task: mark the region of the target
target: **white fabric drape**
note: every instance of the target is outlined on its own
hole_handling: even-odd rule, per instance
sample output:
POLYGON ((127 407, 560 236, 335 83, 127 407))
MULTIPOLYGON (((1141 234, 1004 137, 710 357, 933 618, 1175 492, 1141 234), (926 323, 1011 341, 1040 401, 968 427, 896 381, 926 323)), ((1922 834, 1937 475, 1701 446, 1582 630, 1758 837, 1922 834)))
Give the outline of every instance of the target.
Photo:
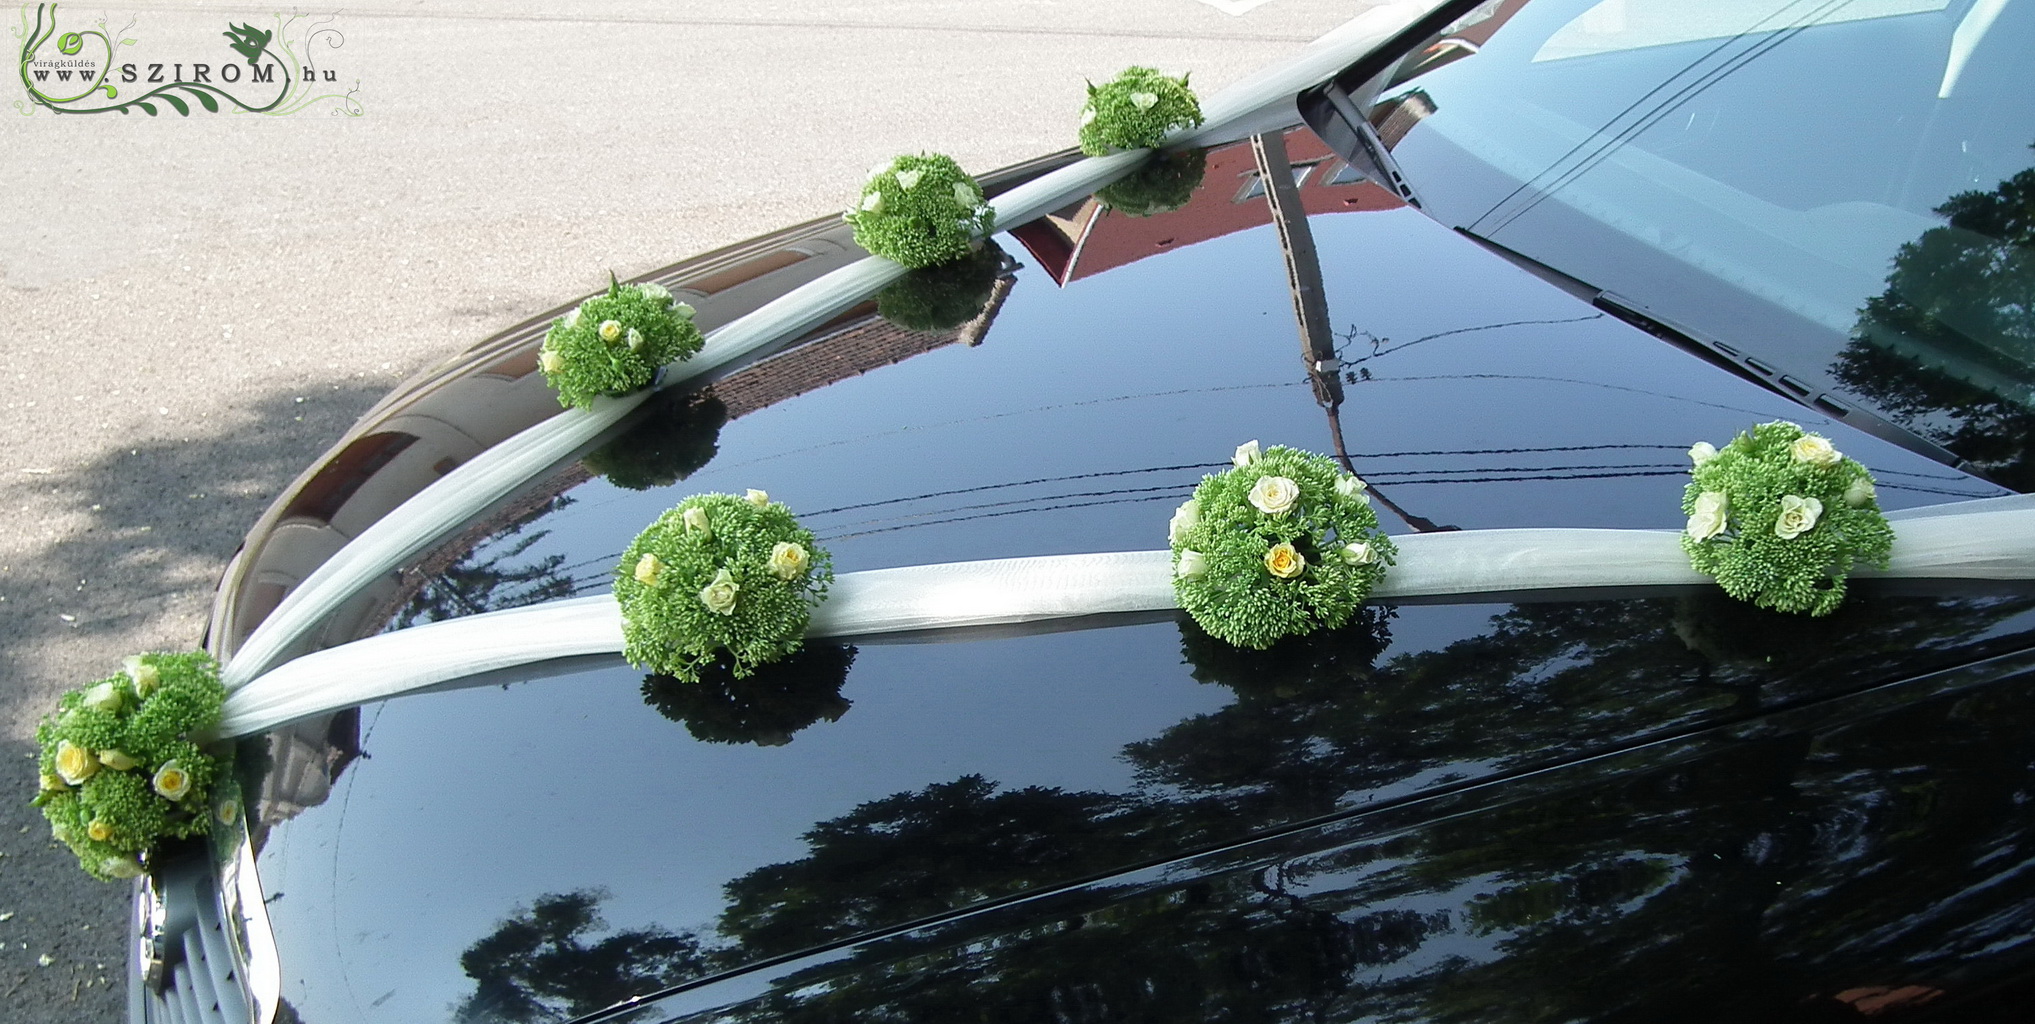
MULTIPOLYGON (((499 443, 425 488, 362 532, 291 591, 229 659, 221 675, 229 691, 240 688, 277 663, 293 645, 354 594, 428 548, 437 540, 600 435, 648 397, 647 391, 615 399, 600 399, 590 410, 567 410, 499 443)), ((874 256, 832 272, 711 333, 701 353, 667 369, 661 388, 728 364, 821 323, 904 275, 904 267, 874 256)), ((1210 100, 1204 109, 1208 122, 1199 130, 1177 133, 1167 145, 1177 148, 1215 137, 1228 125, 1324 80, 1377 47, 1438 3, 1422 1, 1371 10, 1311 45, 1294 60, 1244 80, 1210 100)), ((1081 161, 1033 180, 992 200, 998 225, 1015 226, 1085 196, 1138 168, 1152 153, 1135 151, 1081 161)))
MULTIPOLYGON (((256 733, 292 720, 490 671, 565 657, 620 652, 622 641, 619 610, 610 594, 472 616, 371 637, 296 659, 253 680, 228 697, 222 735, 256 733)), ((813 617, 809 637, 838 637, 1003 624, 1174 608, 1169 552, 1163 550, 990 560, 843 573, 813 617)), ((1449 532, 1396 537, 1401 555, 1373 600, 1526 592, 1535 590, 1708 583, 1689 567, 1675 530, 1524 529, 1449 532)), ((1857 575, 1907 578, 2008 580, 2035 578, 2035 496, 2016 496, 1896 515, 1897 537, 1889 569, 1857 575)))

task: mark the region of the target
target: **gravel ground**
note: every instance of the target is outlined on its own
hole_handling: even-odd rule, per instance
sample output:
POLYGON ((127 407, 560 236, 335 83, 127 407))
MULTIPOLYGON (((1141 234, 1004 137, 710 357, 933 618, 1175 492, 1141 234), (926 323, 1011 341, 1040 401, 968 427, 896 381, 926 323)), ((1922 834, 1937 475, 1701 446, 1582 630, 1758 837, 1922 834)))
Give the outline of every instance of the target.
MULTIPOLYGON (((626 0, 561 5, 509 0, 469 4, 368 0, 330 16, 344 44, 317 57, 357 94, 362 117, 334 116, 331 103, 292 116, 28 117, 0 109, 0 329, 13 356, 0 374, 0 510, 0 756, 16 767, 0 769, 0 1021, 108 1021, 120 1015, 126 889, 84 878, 30 806, 33 722, 63 688, 113 672, 124 653, 192 647, 202 633, 211 587, 245 528, 286 483, 389 387, 448 353, 596 287, 610 269, 625 277, 843 205, 868 166, 901 151, 939 148, 979 171, 1069 145, 1084 76, 1104 79, 1131 62, 1189 71, 1205 97, 1370 6, 1353 0, 887 0, 883 3, 693 0, 681 6, 626 0)), ((266 23, 273 9, 193 2, 65 7, 65 17, 133 24, 127 35, 215 48, 224 21, 266 23)))

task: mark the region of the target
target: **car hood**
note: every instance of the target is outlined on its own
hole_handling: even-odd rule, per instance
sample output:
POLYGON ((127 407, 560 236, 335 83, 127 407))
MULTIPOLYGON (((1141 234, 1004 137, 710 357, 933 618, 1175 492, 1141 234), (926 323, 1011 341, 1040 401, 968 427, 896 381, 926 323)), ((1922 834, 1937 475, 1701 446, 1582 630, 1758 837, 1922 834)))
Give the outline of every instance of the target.
MULTIPOLYGON (((295 724, 241 745, 253 843, 283 970, 282 994, 304 1021, 420 1021, 574 1015, 716 974, 1344 817, 2024 646, 2035 612, 2027 594, 1865 588, 1832 619, 1781 619, 1690 589, 1370 608, 1350 629, 1257 656, 1223 647, 1174 614, 816 646, 739 697, 644 675, 616 658, 588 658, 488 676, 295 724)), ((1146 219, 1082 202, 996 239, 1006 255, 981 314, 954 328, 910 331, 865 306, 698 391, 661 397, 622 431, 509 500, 329 626, 324 641, 606 589, 620 553, 637 531, 688 493, 762 488, 797 511, 845 571, 956 560, 1163 547, 1168 513, 1242 441, 1349 454, 1391 532, 1536 526, 1678 528, 1688 445, 1782 417, 1825 431, 1875 471, 1888 508, 1994 495, 1999 489, 1822 418, 1583 304, 1399 203, 1296 128, 1282 137, 1306 216, 1274 224, 1248 143, 1212 150, 1192 203, 1146 219), (1293 224, 1312 242, 1324 298, 1310 332, 1296 315, 1293 224)), ((214 628, 234 638, 360 523, 497 436, 546 413, 533 350, 541 320, 509 334, 389 401, 280 503, 235 567, 214 628)), ((662 275, 708 319, 735 314, 824 261, 855 256, 835 228, 817 225, 662 275)))

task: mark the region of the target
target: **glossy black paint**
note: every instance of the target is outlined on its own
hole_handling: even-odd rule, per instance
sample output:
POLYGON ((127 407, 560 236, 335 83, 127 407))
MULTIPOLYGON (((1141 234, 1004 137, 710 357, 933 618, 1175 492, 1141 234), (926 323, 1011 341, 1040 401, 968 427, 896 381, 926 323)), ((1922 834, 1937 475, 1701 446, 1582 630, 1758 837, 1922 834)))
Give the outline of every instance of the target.
MULTIPOLYGON (((753 703, 683 699, 614 659, 587 659, 385 702, 273 735, 251 767, 259 864, 286 970, 283 996, 307 1022, 524 1019, 591 1012, 615 1001, 833 945, 820 971, 844 1002, 792 994, 803 968, 733 978, 670 1006, 719 1005, 779 985, 757 1012, 846 1018, 890 998, 906 1020, 974 996, 1018 1019, 1184 1019, 1205 1011, 1340 1016, 1360 994, 1413 1013, 1439 971, 1462 983, 1467 1015, 1520 972, 1555 979, 1711 904, 1730 905, 1734 923, 1682 936, 1681 957, 1731 957, 1767 903, 1744 903, 1753 886, 1835 870, 1783 798, 1793 778, 1814 780, 1831 815, 1907 786, 1845 767, 1871 745, 1848 741, 1827 765, 1810 739, 1760 740, 1750 752, 1703 736, 1765 736, 1777 709, 1807 738, 1840 696, 2029 646, 2035 595, 1960 588, 1921 594, 1869 586, 1829 620, 1774 617, 1697 590, 1558 601, 1383 607, 1345 633, 1255 656, 1225 649, 1175 619, 1083 623, 1086 629, 820 651, 753 703), (855 947, 865 937, 1012 899, 957 953, 938 929, 855 947), (1774 829, 1790 843, 1786 870, 1759 868, 1743 850, 1774 829), (1717 769, 1692 772, 1650 761, 1665 744, 1692 744, 1717 769), (1624 750, 1632 771, 1572 767, 1573 791, 1539 773, 1624 750), (1382 807, 1408 833, 1351 847, 1382 807), (1091 983, 1055 977, 1082 960, 1122 966, 1091 983), (987 994, 951 972, 992 965, 987 994)), ((769 363, 655 410, 654 441, 675 461, 615 483, 576 469, 533 486, 480 541, 431 556, 392 625, 604 589, 618 552, 643 524, 688 492, 763 487, 801 512, 846 571, 931 561, 1160 547, 1169 510, 1244 439, 1329 450, 1335 438, 1305 369, 1275 232, 1258 225, 1059 285, 1029 258, 976 346, 947 344, 804 391, 888 336, 870 322, 812 343, 806 378, 769 363)), ((1357 470, 1412 521, 1455 526, 1677 526, 1688 443, 1805 411, 1587 307, 1407 208, 1311 216, 1344 374, 1341 429, 1357 470)), ((2016 791, 2001 766, 2023 755, 2010 699, 1997 726, 1917 710, 1911 756, 1960 766, 1955 799, 1997 810, 2016 791)), ((1996 494, 1998 489, 1841 427, 1815 423, 1875 469, 1890 507, 1996 494)), ((1889 862, 1946 886, 1969 870, 1973 836, 1951 843, 1906 838, 1889 862)), ((1810 915, 1897 914, 1875 894, 1824 903, 1804 881, 1782 901, 1810 915)), ((1202 187, 1227 200, 1249 183, 1212 174, 1202 187)))

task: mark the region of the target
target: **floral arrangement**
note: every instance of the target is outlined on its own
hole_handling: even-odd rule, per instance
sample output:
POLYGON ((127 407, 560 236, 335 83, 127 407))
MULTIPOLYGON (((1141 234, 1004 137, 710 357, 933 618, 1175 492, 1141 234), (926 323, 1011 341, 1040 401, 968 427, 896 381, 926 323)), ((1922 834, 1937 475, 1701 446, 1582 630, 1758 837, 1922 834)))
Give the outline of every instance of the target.
POLYGON ((685 682, 665 675, 647 675, 642 686, 643 700, 669 719, 683 724, 691 735, 702 742, 778 746, 790 743, 795 733, 821 720, 838 721, 852 706, 841 692, 858 650, 852 646, 815 642, 781 661, 759 667, 751 677, 738 681, 721 665, 709 666, 697 682, 685 682))
POLYGON ((701 469, 717 455, 719 432, 729 418, 725 404, 710 395, 667 389, 651 397, 628 430, 623 435, 582 457, 586 470, 602 475, 615 486, 633 490, 644 490, 671 485, 701 469))
POLYGON ((1155 157, 1134 173, 1096 191, 1096 198, 1112 209, 1133 217, 1147 217, 1176 210, 1188 203, 1204 179, 1206 167, 1206 150, 1197 148, 1155 157))
POLYGON ((917 331, 941 331, 954 329, 982 315, 991 299, 997 280, 1006 272, 1006 253, 992 241, 985 241, 962 258, 946 264, 914 270, 877 294, 878 314, 898 326, 917 331))
POLYGON ((704 336, 692 322, 694 307, 676 301, 667 289, 653 283, 618 285, 612 277, 608 291, 590 298, 552 324, 539 351, 539 365, 563 406, 587 408, 596 396, 625 394, 649 385, 661 366, 695 355, 704 345, 704 336))
POLYGON ((751 489, 743 496, 708 494, 689 497, 642 532, 623 554, 614 588, 622 612, 625 656, 632 663, 687 682, 698 682, 709 667, 722 664, 737 679, 749 677, 757 667, 786 657, 800 650, 812 607, 820 601, 833 578, 830 557, 782 503, 772 502, 764 491, 751 489))
POLYGON ((1728 595, 1764 608, 1822 616, 1834 611, 1844 600, 1847 577, 1855 563, 1886 566, 1894 534, 1877 505, 1874 482, 1864 466, 1836 451, 1831 442, 1792 423, 1778 421, 1755 426, 1719 449, 1704 441, 1691 447, 1692 479, 1684 491, 1683 510, 1689 516, 1681 542, 1695 569, 1714 578, 1728 595))
POLYGON ((951 262, 969 254, 973 240, 994 228, 994 214, 979 184, 947 156, 936 154, 904 155, 873 168, 856 205, 843 216, 853 227, 855 242, 873 254, 915 269, 951 262))
POLYGON ((195 739, 219 722, 225 694, 213 658, 202 653, 148 654, 127 658, 123 672, 63 696, 58 711, 38 725, 40 790, 36 799, 56 839, 68 845, 86 872, 105 880, 136 877, 144 871, 146 853, 161 839, 203 835, 209 827, 209 791, 221 773, 219 763, 201 750, 195 739))
POLYGON ((1203 119, 1198 99, 1188 84, 1188 75, 1175 79, 1148 67, 1134 66, 1126 69, 1115 79, 1100 86, 1088 84, 1088 98, 1082 109, 1078 146, 1088 156, 1101 156, 1120 150, 1156 147, 1171 130, 1201 126, 1203 119))
POLYGON ((1255 440, 1237 448, 1231 470, 1204 478, 1191 499, 1177 510, 1170 525, 1175 591, 1182 607, 1211 635, 1237 646, 1263 650, 1281 638, 1346 625, 1396 557, 1396 548, 1380 530, 1363 482, 1325 456, 1279 446, 1261 451, 1255 440))

